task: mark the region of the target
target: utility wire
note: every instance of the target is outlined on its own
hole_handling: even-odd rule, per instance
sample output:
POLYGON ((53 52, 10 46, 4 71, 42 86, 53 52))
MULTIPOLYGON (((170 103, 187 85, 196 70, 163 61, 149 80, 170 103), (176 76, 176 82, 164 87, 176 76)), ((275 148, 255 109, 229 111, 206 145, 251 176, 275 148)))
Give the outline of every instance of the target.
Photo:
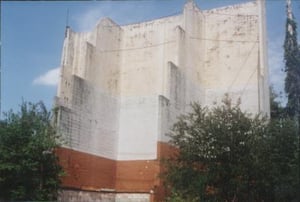
MULTIPOLYGON (((180 15, 178 14, 183 14, 182 11, 178 11, 167 15, 152 19, 146 19, 146 21, 141 21, 133 22, 122 24, 118 24, 112 20, 114 19, 108 18, 116 24, 114 25, 101 25, 101 27, 123 27, 134 25, 149 23, 149 22, 161 19, 170 17, 180 15)), ((232 14, 224 13, 212 12, 208 12, 211 10, 204 10, 204 11, 200 13, 204 15, 204 16, 217 15, 227 16, 242 17, 258 17, 258 15, 240 14, 232 14)), ((67 11, 67 23, 68 25, 69 12, 69 8, 67 11)))
POLYGON ((223 39, 211 39, 207 38, 193 37, 189 37, 192 39, 207 41, 216 41, 223 42, 238 43, 256 43, 259 41, 255 40, 249 40, 251 41, 247 40, 239 40, 223 39))
POLYGON ((250 57, 250 56, 252 53, 256 44, 257 43, 254 43, 251 49, 248 54, 244 60, 241 64, 236 75, 235 76, 228 88, 227 91, 228 92, 230 91, 233 85, 236 81, 241 71, 250 57))
POLYGON ((100 50, 100 52, 105 53, 116 52, 127 51, 138 50, 151 48, 161 46, 167 44, 175 43, 177 41, 173 40, 172 41, 168 41, 160 43, 147 46, 132 48, 119 49, 105 50, 100 50))
MULTIPOLYGON (((177 41, 175 40, 170 40, 172 41, 161 42, 163 43, 154 44, 146 46, 133 48, 116 49, 108 50, 100 50, 100 52, 105 53, 116 52, 123 51, 127 51, 138 50, 150 48, 156 47, 168 44, 174 43, 177 41)), ((188 38, 193 39, 207 41, 217 41, 222 42, 239 43, 254 43, 254 45, 259 42, 255 40, 255 41, 237 40, 218 39, 216 39, 200 38, 194 37, 190 37, 188 38)))
POLYGON ((209 16, 210 15, 219 15, 228 16, 243 17, 258 17, 258 15, 241 14, 232 14, 224 13, 212 12, 209 10, 205 12, 204 11, 204 16, 205 14, 209 16))
POLYGON ((250 82, 250 81, 254 74, 257 70, 257 68, 255 68, 251 75, 249 77, 241 93, 240 92, 240 97, 242 97, 245 91, 248 86, 248 85, 250 82))

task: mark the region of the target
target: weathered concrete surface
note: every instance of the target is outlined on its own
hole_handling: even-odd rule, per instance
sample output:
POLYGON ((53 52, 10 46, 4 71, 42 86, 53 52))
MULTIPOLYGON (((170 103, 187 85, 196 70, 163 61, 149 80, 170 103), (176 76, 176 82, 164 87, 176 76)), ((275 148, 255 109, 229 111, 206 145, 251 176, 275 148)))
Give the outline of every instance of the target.
MULTIPOLYGON (((156 161, 159 155, 158 142, 168 142, 166 134, 178 115, 188 111, 190 102, 196 101, 203 105, 210 106, 220 103, 226 93, 235 101, 241 98, 241 108, 249 112, 269 114, 268 66, 267 65, 264 0, 259 0, 242 4, 209 10, 202 11, 192 2, 188 2, 184 7, 182 14, 140 23, 123 26, 118 25, 108 18, 102 19, 91 32, 83 33, 77 33, 67 27, 63 50, 61 78, 58 90, 56 104, 59 108, 58 126, 66 141, 64 147, 73 151, 81 152, 80 156, 93 155, 116 162, 156 161)), ((120 180, 122 177, 114 166, 114 174, 110 174, 115 180, 116 174, 120 180)), ((159 171, 157 167, 154 172, 159 171)))
POLYGON ((150 200, 150 193, 144 194, 124 193, 114 193, 96 192, 88 191, 70 190, 66 190, 66 189, 61 191, 58 201, 63 202, 89 202, 87 201, 94 202, 149 202, 150 200))

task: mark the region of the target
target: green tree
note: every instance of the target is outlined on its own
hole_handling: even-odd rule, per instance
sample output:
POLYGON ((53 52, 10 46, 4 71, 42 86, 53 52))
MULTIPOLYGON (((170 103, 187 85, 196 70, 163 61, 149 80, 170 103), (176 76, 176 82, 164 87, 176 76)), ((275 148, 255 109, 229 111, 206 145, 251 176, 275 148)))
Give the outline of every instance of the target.
POLYGON ((270 187, 269 194, 271 201, 298 201, 297 198, 299 184, 298 169, 298 154, 297 149, 298 137, 296 132, 297 128, 293 119, 285 118, 283 119, 274 119, 269 122, 264 149, 264 153, 262 153, 262 166, 264 166, 264 170, 267 170, 266 176, 266 182, 270 187))
MULTIPOLYGON (((289 116, 294 119, 297 126, 298 142, 298 180, 300 177, 300 128, 299 130, 300 122, 300 49, 298 45, 297 36, 297 26, 293 16, 291 4, 291 0, 286 0, 287 4, 287 13, 286 30, 286 34, 284 44, 284 50, 285 70, 286 74, 285 83, 285 91, 287 95, 288 100, 286 108, 289 116)), ((300 201, 300 193, 299 195, 298 201, 300 201)), ((298 188, 300 191, 300 183, 298 188)))
POLYGON ((288 98, 287 109, 288 114, 292 117, 299 114, 300 90, 300 52, 297 40, 297 27, 292 11, 291 5, 291 1, 287 0, 287 13, 286 28, 286 32, 284 44, 284 50, 285 70, 286 74, 285 83, 285 90, 288 98))
POLYGON ((270 113, 271 119, 278 119, 286 117, 286 112, 285 108, 280 101, 278 101, 279 96, 275 91, 273 87, 271 85, 270 90, 270 113))
POLYGON ((180 116, 178 122, 174 124, 173 130, 170 134, 171 140, 171 144, 179 148, 178 154, 173 158, 167 159, 166 164, 167 170, 164 174, 165 179, 168 186, 172 191, 171 201, 283 201, 275 199, 279 197, 277 191, 285 186, 287 190, 285 193, 281 192, 280 198, 290 199, 295 196, 294 190, 291 186, 296 183, 291 172, 295 173, 295 158, 296 151, 295 147, 296 143, 295 128, 292 122, 286 122, 282 120, 273 123, 268 121, 265 117, 255 116, 245 113, 240 110, 239 105, 232 106, 230 100, 225 99, 224 104, 210 109, 204 108, 197 104, 192 104, 192 111, 186 115, 180 116), (284 167, 286 162, 289 167, 284 167), (284 179, 284 183, 280 181, 284 179))
POLYGON ((20 113, 15 113, 11 111, 7 112, 3 121, 1 121, 0 128, 0 200, 56 200, 60 183, 60 176, 62 173, 62 169, 58 163, 58 159, 55 153, 55 148, 58 146, 57 141, 57 137, 54 129, 51 125, 51 116, 42 102, 35 104, 22 102, 20 113))

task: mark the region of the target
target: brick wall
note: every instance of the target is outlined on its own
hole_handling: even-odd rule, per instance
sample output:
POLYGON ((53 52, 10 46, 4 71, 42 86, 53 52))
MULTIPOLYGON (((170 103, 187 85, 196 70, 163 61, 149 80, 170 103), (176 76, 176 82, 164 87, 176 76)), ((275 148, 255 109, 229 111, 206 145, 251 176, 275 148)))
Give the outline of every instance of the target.
MULTIPOLYGON (((66 148, 60 148, 56 150, 61 164, 67 174, 62 178, 63 186, 64 188, 98 192, 108 190, 118 193, 128 193, 132 194, 143 193, 153 193, 152 198, 156 201, 162 201, 165 195, 165 191, 163 187, 163 183, 159 175, 163 169, 160 159, 169 156, 177 152, 175 148, 163 142, 157 142, 157 148, 158 158, 154 160, 124 161, 116 161, 66 148)), ((79 197, 90 197, 77 191, 76 197, 73 195, 64 194, 63 197, 71 197, 70 201, 75 197, 74 202, 79 197)), ((74 193, 69 191, 65 193, 74 193)))

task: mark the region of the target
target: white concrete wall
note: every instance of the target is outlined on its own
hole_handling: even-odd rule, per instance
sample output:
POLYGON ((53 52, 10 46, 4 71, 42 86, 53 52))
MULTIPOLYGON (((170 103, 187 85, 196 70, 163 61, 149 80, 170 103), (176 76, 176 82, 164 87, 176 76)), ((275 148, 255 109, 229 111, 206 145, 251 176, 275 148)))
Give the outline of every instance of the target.
POLYGON ((226 92, 236 101, 241 96, 242 109, 255 113, 269 111, 268 76, 266 58, 266 51, 263 1, 258 1, 205 11, 201 11, 193 2, 188 2, 185 6, 182 14, 156 20, 123 26, 119 26, 109 19, 105 18, 99 22, 92 32, 84 33, 75 33, 68 28, 65 40, 62 59, 62 74, 58 92, 58 106, 61 106, 60 121, 61 131, 66 134, 69 147, 82 151, 113 159, 124 160, 156 159, 157 155, 157 141, 168 141, 167 134, 179 115, 188 111, 190 102, 196 101, 203 105, 211 106, 215 103, 220 103, 226 92))
POLYGON ((157 120, 158 114, 158 96, 130 96, 121 98, 120 121, 119 133, 118 146, 118 153, 117 160, 135 160, 152 159, 156 159, 157 149, 157 132, 158 124, 157 120))
POLYGON ((259 22, 260 14, 259 7, 262 1, 252 2, 206 11, 204 13, 206 21, 205 27, 206 33, 205 44, 206 48, 205 71, 204 69, 205 79, 203 83, 206 90, 205 97, 205 104, 210 105, 221 102, 223 93, 228 93, 235 102, 240 96, 241 100, 241 108, 253 113, 262 112, 268 112, 269 110, 267 105, 262 106, 262 102, 268 103, 268 91, 265 86, 267 84, 262 77, 261 83, 259 80, 260 64, 260 60, 265 60, 261 57, 260 53, 265 51, 266 47, 261 45, 264 39, 260 38, 261 30, 259 22), (261 95, 265 96, 263 101, 261 95))
POLYGON ((154 95, 162 94, 164 89, 163 88, 164 83, 163 82, 164 67, 167 66, 167 62, 177 60, 178 54, 178 50, 176 49, 177 43, 177 36, 175 30, 177 25, 180 25, 182 21, 182 16, 174 16, 172 17, 164 18, 148 22, 124 26, 122 27, 123 31, 122 44, 120 52, 122 56, 121 61, 121 96, 131 96, 154 95))
POLYGON ((120 71, 119 60, 120 54, 113 50, 118 50, 119 48, 122 31, 119 27, 110 20, 104 18, 95 28, 93 32, 89 33, 75 33, 68 29, 65 41, 64 48, 61 82, 59 86, 58 97, 58 105, 63 107, 60 113, 60 130, 65 137, 65 146, 77 150, 112 159, 117 159, 117 148, 119 121, 119 93, 120 85, 119 83, 120 71))

